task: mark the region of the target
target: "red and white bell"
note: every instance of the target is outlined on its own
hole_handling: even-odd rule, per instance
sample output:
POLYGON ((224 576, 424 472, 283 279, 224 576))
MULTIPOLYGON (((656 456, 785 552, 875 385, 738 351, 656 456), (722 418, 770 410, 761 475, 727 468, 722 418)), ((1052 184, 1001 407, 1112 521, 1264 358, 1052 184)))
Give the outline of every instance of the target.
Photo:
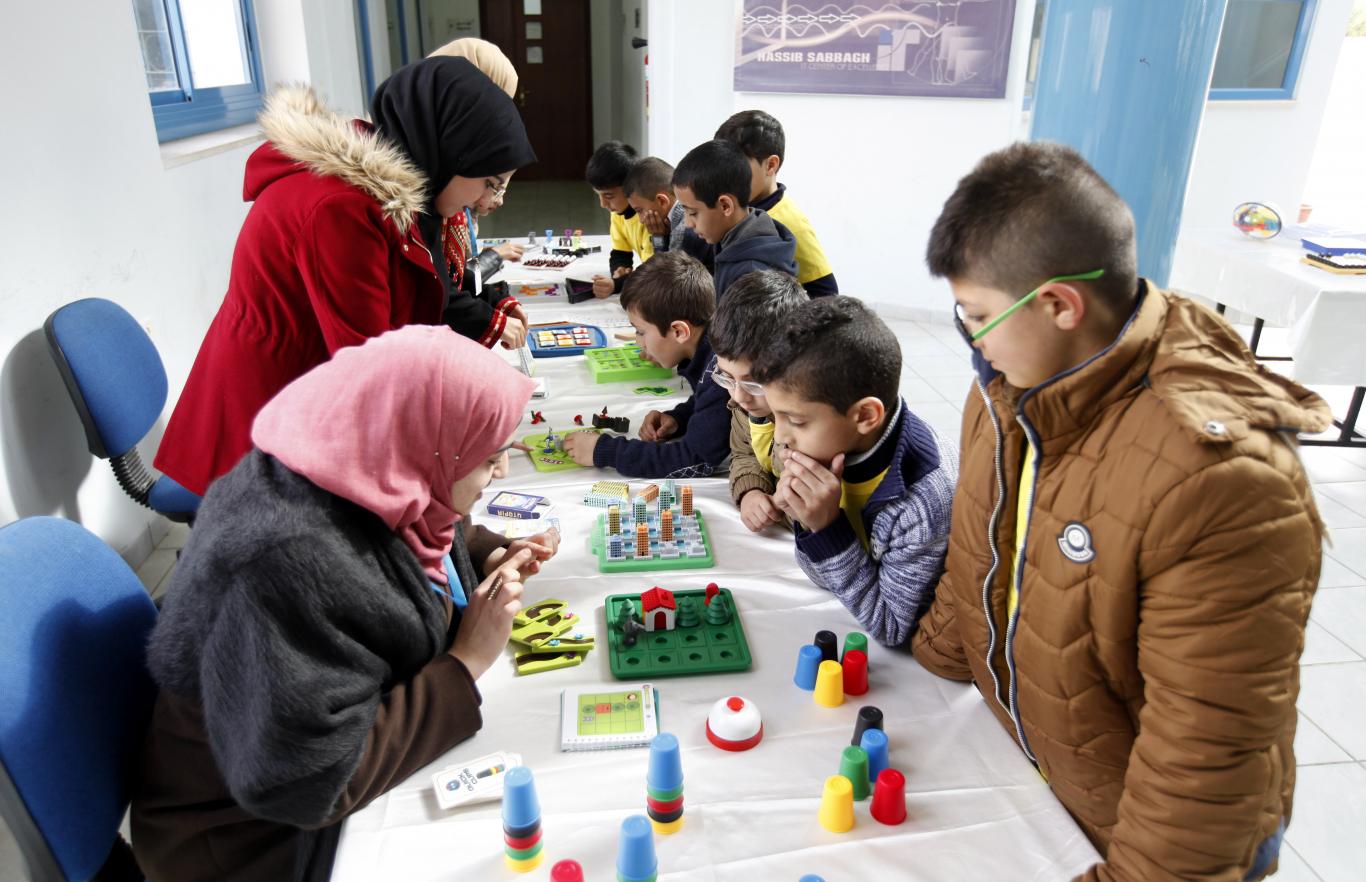
POLYGON ((719 700, 713 705, 706 723, 706 734, 709 741, 718 748, 730 751, 742 751, 750 749, 759 743, 763 735, 763 727, 760 712, 755 704, 739 696, 730 696, 719 700))

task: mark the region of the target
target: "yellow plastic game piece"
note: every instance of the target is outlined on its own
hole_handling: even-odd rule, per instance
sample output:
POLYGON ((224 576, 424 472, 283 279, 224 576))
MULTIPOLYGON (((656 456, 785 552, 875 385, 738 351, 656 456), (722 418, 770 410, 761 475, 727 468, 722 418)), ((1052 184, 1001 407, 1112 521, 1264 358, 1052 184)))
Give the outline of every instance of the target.
POLYGON ((568 605, 566 601, 553 598, 548 598, 525 607, 515 615, 513 621, 514 627, 524 626, 536 621, 547 622, 553 624, 557 618, 563 616, 568 605))
POLYGON ((817 681, 814 692, 814 700, 819 705, 827 707, 837 707, 842 705, 844 696, 843 683, 843 670, 839 661, 828 660, 822 662, 818 668, 817 681))
POLYGON ((517 860, 510 857, 505 854, 504 856, 507 867, 515 872, 524 873, 534 870, 541 864, 544 856, 544 851, 529 859, 525 860, 517 860))
POLYGON ((558 637, 571 629, 578 620, 578 616, 565 616, 552 625, 544 622, 532 622, 519 628, 515 628, 510 635, 511 641, 534 648, 540 648, 548 641, 558 637))
POLYGON ((611 505, 608 510, 608 528, 610 533, 614 535, 620 533, 621 525, 621 513, 619 505, 611 505))
POLYGON ((681 828, 684 818, 679 818, 671 822, 665 823, 661 823, 652 819, 650 821, 655 833, 662 835, 668 835, 676 832, 681 828))
POLYGON ((554 651, 537 651, 515 654, 514 662, 517 675, 533 674, 575 666, 581 664, 586 656, 587 650, 572 650, 562 651, 558 649, 554 651))
POLYGON ((833 775, 826 779, 819 812, 819 822, 824 829, 836 833, 848 832, 854 825, 853 790, 850 780, 842 775, 833 775))

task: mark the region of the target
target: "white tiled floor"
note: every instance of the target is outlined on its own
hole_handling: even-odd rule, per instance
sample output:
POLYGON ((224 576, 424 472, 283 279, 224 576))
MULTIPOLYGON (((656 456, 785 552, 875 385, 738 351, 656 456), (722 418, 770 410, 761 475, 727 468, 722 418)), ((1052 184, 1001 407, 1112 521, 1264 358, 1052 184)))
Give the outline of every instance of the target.
MULTIPOLYGON (((1302 454, 1331 534, 1325 546, 1322 577, 1312 612, 1302 659, 1299 727, 1296 740, 1298 768, 1294 818, 1282 852, 1277 882, 1359 882, 1366 877, 1366 738, 1366 452, 1306 447, 1302 454)), ((902 391, 911 407, 941 434, 956 439, 960 430, 961 407, 972 382, 967 350, 952 326, 891 320, 904 351, 902 391)), ((137 572, 155 599, 166 590, 175 558, 189 531, 177 524, 137 572)), ((0 824, 0 879, 22 879, 21 864, 5 829, 0 824)))

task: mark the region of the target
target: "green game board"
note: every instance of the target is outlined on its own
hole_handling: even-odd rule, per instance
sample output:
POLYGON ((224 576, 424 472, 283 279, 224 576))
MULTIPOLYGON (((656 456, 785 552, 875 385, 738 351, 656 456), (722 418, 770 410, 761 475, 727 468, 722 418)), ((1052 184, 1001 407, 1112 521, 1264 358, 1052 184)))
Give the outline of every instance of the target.
MULTIPOLYGON (((542 447, 547 433, 541 433, 522 437, 522 442, 532 448, 528 454, 536 470, 543 472, 554 472, 572 469, 584 468, 573 461, 567 454, 562 452, 552 455, 542 454, 542 447)), ((585 431, 600 434, 598 430, 585 428, 556 434, 565 435, 580 431, 585 431)))
POLYGON ((581 737, 592 736, 641 733, 645 731, 642 696, 639 691, 634 691, 594 694, 579 695, 579 712, 577 720, 577 735, 581 737))
POLYGON ((701 616, 700 623, 695 627, 640 633, 634 647, 626 647, 617 620, 617 607, 621 600, 629 600, 638 615, 640 610, 639 594, 614 594, 605 598, 610 668, 614 678, 622 680, 735 672, 750 669, 752 659, 733 594, 729 589, 721 588, 719 593, 726 598, 731 612, 730 621, 724 625, 708 625, 705 616, 705 589, 674 591, 675 600, 681 603, 684 598, 692 597, 701 616))
POLYGON ((602 349, 591 349, 584 352, 588 368, 596 383, 622 382, 672 378, 675 374, 672 369, 661 367, 643 359, 637 346, 624 346, 602 349))
MULTIPOLYGON (((630 556, 619 560, 610 559, 608 553, 608 539, 606 533, 607 513, 598 515, 590 532, 590 548, 598 560, 599 571, 605 573, 655 571, 706 568, 715 566, 713 546, 701 512, 695 511, 696 521, 706 555, 694 557, 681 555, 676 558, 668 559, 659 557, 660 542, 656 534, 652 533, 650 541, 651 558, 647 559, 630 556)), ((634 546, 634 530, 628 539, 624 537, 622 545, 634 546)), ((623 519, 629 515, 629 507, 623 505, 623 519)))

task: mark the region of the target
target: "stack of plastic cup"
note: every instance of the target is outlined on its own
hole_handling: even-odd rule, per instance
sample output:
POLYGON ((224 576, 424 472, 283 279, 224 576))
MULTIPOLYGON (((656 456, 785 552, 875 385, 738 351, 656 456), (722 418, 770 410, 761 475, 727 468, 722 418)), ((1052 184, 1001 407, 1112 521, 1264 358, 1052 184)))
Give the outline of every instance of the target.
POLYGON ((850 780, 842 775, 834 775, 825 780, 818 820, 822 827, 831 832, 840 833, 846 832, 854 827, 854 816, 852 790, 850 780))
POLYGON ((874 819, 885 825, 897 825, 903 822, 907 815, 905 804, 905 778, 898 770, 888 768, 884 770, 878 775, 870 811, 874 819))
POLYGON ((563 860, 556 863, 551 869, 550 882, 584 882, 584 876, 582 866, 575 860, 563 860))
POLYGON ((623 821, 621 829, 616 867, 618 882, 656 882, 658 867, 650 821, 645 816, 633 815, 623 821))
POLYGON ((816 685, 818 669, 822 660, 820 649, 811 643, 800 647, 794 679, 794 683, 800 688, 809 691, 814 690, 816 685))
POLYGON ((677 831, 681 827, 683 815, 683 776, 679 744, 676 736, 670 733, 661 733, 652 738, 647 775, 647 815, 656 832, 667 835, 677 831))
POLYGON ((839 774, 849 779, 852 787, 852 796, 855 801, 861 801, 868 798, 871 790, 868 772, 868 756, 861 747, 847 746, 842 750, 839 774))
POLYGON ((866 655, 863 651, 856 649, 851 649, 845 652, 842 663, 843 673, 843 688, 845 693, 849 695, 862 695, 867 693, 868 689, 867 660, 866 655))
POLYGON ((843 670, 841 665, 838 661, 829 660, 821 662, 818 668, 816 685, 814 692, 814 699, 817 704, 827 707, 836 707, 842 705, 844 696, 843 677, 843 670))
POLYGON ((884 731, 879 729, 867 729, 861 737, 860 745, 868 756, 868 772, 870 780, 876 781, 881 772, 889 766, 888 748, 888 741, 884 731))
POLYGON ((511 768, 505 773, 502 809, 502 816, 505 839, 505 861, 508 867, 517 872, 529 872, 539 866, 543 857, 543 849, 540 809, 531 770, 523 765, 511 768))

